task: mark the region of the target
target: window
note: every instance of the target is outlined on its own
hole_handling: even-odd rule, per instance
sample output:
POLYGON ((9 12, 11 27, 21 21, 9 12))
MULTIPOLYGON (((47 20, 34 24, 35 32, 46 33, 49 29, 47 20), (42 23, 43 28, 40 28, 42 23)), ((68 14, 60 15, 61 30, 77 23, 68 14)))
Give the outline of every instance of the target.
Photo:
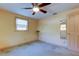
POLYGON ((17 18, 16 19, 16 30, 20 30, 25 31, 23 30, 28 30, 28 21, 23 19, 17 18))
POLYGON ((60 39, 66 39, 66 24, 64 23, 60 25, 60 39))
POLYGON ((66 24, 61 24, 60 29, 61 31, 65 31, 66 29, 66 24))

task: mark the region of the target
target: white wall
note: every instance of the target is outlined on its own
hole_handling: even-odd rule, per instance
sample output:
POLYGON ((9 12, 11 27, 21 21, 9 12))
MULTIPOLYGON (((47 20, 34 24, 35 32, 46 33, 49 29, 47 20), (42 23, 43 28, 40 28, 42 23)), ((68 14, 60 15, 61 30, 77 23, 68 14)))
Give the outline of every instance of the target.
POLYGON ((60 20, 66 20, 67 18, 67 16, 68 12, 63 12, 65 13, 61 13, 55 16, 51 16, 43 19, 40 19, 39 23, 39 27, 38 28, 40 32, 39 36, 39 40, 52 44, 54 44, 66 47, 67 45, 67 40, 60 39, 60 20))

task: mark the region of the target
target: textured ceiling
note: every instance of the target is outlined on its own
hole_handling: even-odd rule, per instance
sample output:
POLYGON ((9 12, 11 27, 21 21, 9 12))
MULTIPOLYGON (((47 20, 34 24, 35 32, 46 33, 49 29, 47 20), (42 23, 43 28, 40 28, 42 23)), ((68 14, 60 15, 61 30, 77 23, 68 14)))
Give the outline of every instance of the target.
POLYGON ((47 6, 43 7, 44 10, 47 10, 48 13, 46 14, 42 14, 44 13, 39 12, 34 15, 32 15, 32 10, 26 10, 22 8, 27 7, 32 7, 31 3, 0 3, 0 8, 2 8, 11 12, 12 12, 26 16, 38 19, 47 17, 53 15, 53 13, 56 13, 54 12, 59 13, 65 11, 72 10, 70 9, 77 8, 79 5, 78 3, 53 3, 47 6))

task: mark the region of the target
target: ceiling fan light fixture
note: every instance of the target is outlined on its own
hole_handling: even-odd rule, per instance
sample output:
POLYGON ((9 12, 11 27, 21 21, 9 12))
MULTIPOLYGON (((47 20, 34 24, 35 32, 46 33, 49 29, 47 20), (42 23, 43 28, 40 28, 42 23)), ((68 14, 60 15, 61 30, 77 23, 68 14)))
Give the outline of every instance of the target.
POLYGON ((35 12, 39 12, 39 7, 33 7, 33 11, 35 12))

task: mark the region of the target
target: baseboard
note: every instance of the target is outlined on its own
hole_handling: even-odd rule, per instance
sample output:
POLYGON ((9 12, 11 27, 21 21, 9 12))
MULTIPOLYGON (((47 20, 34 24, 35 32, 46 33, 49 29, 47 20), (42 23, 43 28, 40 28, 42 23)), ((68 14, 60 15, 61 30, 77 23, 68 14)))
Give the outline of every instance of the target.
POLYGON ((34 40, 32 41, 31 41, 23 43, 16 45, 7 47, 0 49, 0 52, 4 52, 8 50, 9 49, 16 47, 19 47, 23 45, 30 44, 39 40, 34 40))

